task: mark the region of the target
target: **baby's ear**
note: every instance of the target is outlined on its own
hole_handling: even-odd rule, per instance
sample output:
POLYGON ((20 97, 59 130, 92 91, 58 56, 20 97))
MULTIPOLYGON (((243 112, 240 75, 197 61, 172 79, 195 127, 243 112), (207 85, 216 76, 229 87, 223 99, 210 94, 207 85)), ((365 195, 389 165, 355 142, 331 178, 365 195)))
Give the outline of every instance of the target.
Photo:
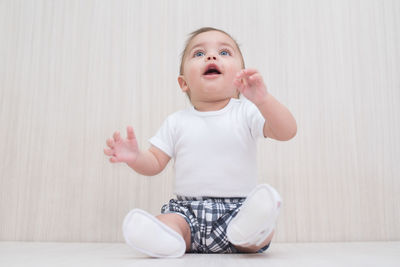
POLYGON ((188 86, 185 80, 183 75, 179 75, 181 76, 178 76, 178 82, 183 92, 187 92, 188 90, 188 86))

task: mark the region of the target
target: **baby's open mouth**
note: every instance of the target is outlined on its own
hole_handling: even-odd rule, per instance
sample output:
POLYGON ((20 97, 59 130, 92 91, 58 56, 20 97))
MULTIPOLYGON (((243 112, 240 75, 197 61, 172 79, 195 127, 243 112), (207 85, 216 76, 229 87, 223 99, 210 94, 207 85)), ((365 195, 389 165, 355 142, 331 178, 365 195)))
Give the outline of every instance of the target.
POLYGON ((216 69, 210 68, 212 69, 207 70, 204 74, 204 75, 217 74, 222 74, 216 69))
POLYGON ((210 75, 221 74, 221 73, 217 65, 215 64, 209 64, 206 68, 205 73, 204 71, 203 75, 210 75))

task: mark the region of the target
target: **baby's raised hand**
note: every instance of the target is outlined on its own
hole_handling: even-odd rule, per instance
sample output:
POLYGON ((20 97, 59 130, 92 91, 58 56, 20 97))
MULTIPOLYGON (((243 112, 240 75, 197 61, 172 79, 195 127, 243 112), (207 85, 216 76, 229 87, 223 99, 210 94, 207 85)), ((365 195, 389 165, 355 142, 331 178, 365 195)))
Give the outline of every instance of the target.
POLYGON ((139 153, 139 150, 137 141, 132 127, 128 125, 127 130, 127 139, 122 139, 119 132, 115 132, 112 138, 107 139, 107 144, 109 148, 104 148, 104 153, 108 156, 110 156, 110 162, 114 163, 121 162, 132 163, 136 160, 139 153))
POLYGON ((266 86, 263 81, 262 77, 259 72, 255 69, 241 69, 237 74, 234 80, 234 84, 238 89, 240 93, 244 95, 247 99, 251 101, 256 105, 261 104, 264 99, 268 94, 266 86))

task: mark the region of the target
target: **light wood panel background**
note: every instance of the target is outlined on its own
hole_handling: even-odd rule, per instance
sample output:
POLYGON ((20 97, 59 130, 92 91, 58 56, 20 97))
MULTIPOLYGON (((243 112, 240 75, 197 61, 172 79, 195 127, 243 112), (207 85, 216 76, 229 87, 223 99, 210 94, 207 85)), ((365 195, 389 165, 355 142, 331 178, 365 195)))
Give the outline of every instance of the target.
POLYGON ((52 1, 4 0, 0 2, 0 217, 0 240, 71 241, 122 241, 121 223, 128 210, 137 207, 158 215, 161 205, 172 197, 173 179, 172 163, 160 176, 142 177, 124 165, 111 165, 103 154, 106 139, 116 130, 124 132, 127 125, 133 125, 142 148, 148 148, 147 139, 153 135, 167 115, 189 105, 177 82, 180 55, 187 34, 202 26, 214 26, 230 32, 239 42, 248 67, 257 68, 262 74, 270 92, 290 108, 298 121, 298 135, 289 142, 266 141, 259 144, 260 182, 271 183, 282 195, 285 201, 275 240, 283 242, 322 241, 399 240, 400 236, 400 77, 400 1, 384 0, 220 1, 102 1, 56 0, 52 1))

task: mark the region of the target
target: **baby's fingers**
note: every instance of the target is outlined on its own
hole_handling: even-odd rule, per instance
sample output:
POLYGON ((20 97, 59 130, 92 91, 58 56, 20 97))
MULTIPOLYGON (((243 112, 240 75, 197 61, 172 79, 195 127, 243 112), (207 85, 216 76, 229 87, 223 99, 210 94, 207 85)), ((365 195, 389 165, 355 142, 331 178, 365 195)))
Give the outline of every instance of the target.
POLYGON ((136 138, 135 135, 133 128, 130 126, 128 126, 127 129, 127 137, 130 141, 131 140, 136 138))
POLYGON ((255 74, 258 73, 258 70, 253 68, 247 68, 249 69, 244 69, 243 72, 246 76, 250 76, 255 74))
POLYGON ((244 78, 239 78, 239 76, 237 76, 234 80, 234 84, 237 88, 240 91, 238 92, 244 93, 242 92, 246 89, 248 82, 247 84, 244 78))
POLYGON ((114 133, 113 137, 115 142, 119 142, 121 139, 120 133, 118 131, 114 133))
POLYGON ((119 159, 118 161, 116 157, 112 157, 108 160, 112 163, 116 163, 120 162, 119 159))
POLYGON ((110 148, 114 148, 115 143, 114 143, 113 139, 109 138, 110 139, 107 139, 106 143, 110 148))
POLYGON ((114 152, 114 150, 113 149, 109 149, 105 148, 104 150, 104 154, 108 156, 113 156, 114 152))
POLYGON ((258 73, 257 73, 253 74, 253 75, 249 77, 249 81, 252 83, 256 84, 257 85, 261 85, 263 84, 263 80, 261 75, 258 73))
POLYGON ((248 78, 248 77, 257 73, 259 72, 255 69, 242 69, 236 73, 236 78, 242 79, 243 78, 248 78))

